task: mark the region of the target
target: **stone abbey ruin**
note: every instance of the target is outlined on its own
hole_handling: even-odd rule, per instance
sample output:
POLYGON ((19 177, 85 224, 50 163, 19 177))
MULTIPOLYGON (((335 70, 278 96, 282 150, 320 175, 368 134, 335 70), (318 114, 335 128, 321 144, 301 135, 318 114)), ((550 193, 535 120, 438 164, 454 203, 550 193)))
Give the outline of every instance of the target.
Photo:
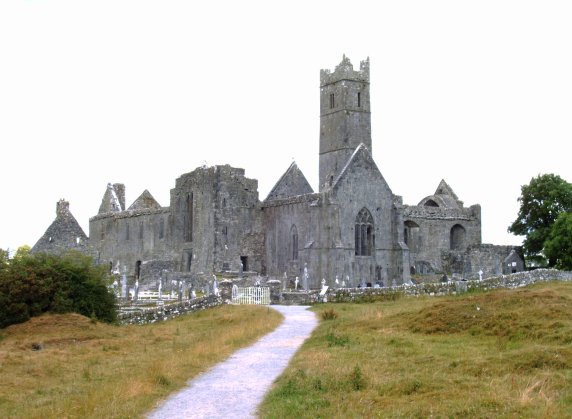
POLYGON ((393 193, 372 157, 369 75, 369 59, 361 62, 358 71, 346 56, 334 70, 321 70, 320 81, 319 190, 315 192, 295 163, 288 168, 264 200, 259 200, 257 180, 245 177, 245 170, 228 166, 200 167, 179 177, 171 191, 169 206, 162 207, 146 189, 128 208, 125 201, 125 185, 116 183, 108 185, 97 214, 89 220, 89 239, 70 212, 67 201, 57 202, 57 218, 33 248, 32 252, 58 252, 75 249, 92 255, 97 263, 109 264, 111 270, 124 272, 132 285, 136 280, 144 290, 156 288, 158 279, 183 281, 201 286, 212 278, 213 273, 224 277, 276 279, 291 283, 306 274, 309 288, 319 289, 323 279, 331 285, 382 287, 411 282, 411 274, 455 277, 469 279, 516 272, 525 269, 518 247, 481 244, 481 210, 479 205, 465 206, 446 182, 441 181, 434 193, 421 200, 418 205, 404 205, 401 197, 393 193))

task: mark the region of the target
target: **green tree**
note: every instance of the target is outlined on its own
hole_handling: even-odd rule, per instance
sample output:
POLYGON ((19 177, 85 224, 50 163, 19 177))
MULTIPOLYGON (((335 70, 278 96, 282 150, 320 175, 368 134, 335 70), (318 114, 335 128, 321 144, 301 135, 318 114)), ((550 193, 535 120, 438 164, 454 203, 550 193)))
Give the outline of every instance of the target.
POLYGON ((543 174, 531 179, 530 184, 521 186, 521 195, 518 199, 520 207, 517 219, 509 226, 508 231, 514 234, 526 236, 523 245, 525 258, 530 262, 539 266, 555 267, 557 260, 549 256, 547 261, 544 247, 552 231, 552 227, 560 214, 572 211, 572 184, 554 174, 543 174))
POLYGON ((11 259, 6 269, 0 270, 0 328, 16 323, 20 323, 45 312, 54 312, 58 313, 75 312, 107 322, 112 322, 116 319, 115 296, 108 290, 109 276, 106 267, 93 265, 91 258, 76 252, 71 252, 62 256, 57 256, 43 253, 31 254, 24 250, 11 259))
POLYGON ((572 270, 572 212, 567 212, 559 215, 552 227, 549 237, 545 243, 544 251, 547 258, 555 261, 555 267, 559 269, 568 270, 572 270))

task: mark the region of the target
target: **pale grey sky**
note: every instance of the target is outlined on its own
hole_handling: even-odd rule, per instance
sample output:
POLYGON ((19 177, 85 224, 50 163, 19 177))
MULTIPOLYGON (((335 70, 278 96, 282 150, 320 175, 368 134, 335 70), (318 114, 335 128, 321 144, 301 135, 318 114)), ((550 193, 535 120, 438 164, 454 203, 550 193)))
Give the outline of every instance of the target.
POLYGON ((357 69, 360 61, 370 56, 373 156, 394 193, 403 196, 405 204, 415 204, 434 191, 444 178, 466 205, 481 203, 483 243, 520 244, 522 240, 505 232, 517 215, 520 187, 538 174, 555 173, 572 182, 570 147, 572 133, 572 2, 568 1, 287 1, 120 1, 1 0, 0 5, 0 117, 2 204, 0 223, 0 248, 34 245, 54 219, 56 202, 63 197, 87 234, 89 218, 97 213, 107 182, 126 184, 128 206, 147 188, 164 207, 177 177, 201 165, 228 164, 246 169, 246 176, 257 179, 262 200, 294 158, 316 191, 318 171, 319 69, 336 67, 345 53, 357 69))

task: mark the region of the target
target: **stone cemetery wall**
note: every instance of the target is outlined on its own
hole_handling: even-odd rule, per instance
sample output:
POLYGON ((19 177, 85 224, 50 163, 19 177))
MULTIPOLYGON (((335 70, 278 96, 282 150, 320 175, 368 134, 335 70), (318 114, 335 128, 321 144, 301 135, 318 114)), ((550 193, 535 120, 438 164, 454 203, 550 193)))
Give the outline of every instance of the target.
POLYGON ((555 280, 564 281, 572 281, 572 272, 568 271, 561 271, 550 269, 539 269, 534 271, 522 272, 479 280, 457 281, 452 281, 440 283, 427 283, 412 285, 402 285, 393 287, 379 288, 360 288, 329 290, 326 294, 327 302, 350 302, 367 301, 368 297, 375 297, 393 299, 398 296, 414 296, 427 295, 431 296, 452 295, 479 290, 483 291, 500 288, 516 288, 525 286, 540 282, 555 280))
POLYGON ((209 308, 213 308, 224 304, 223 300, 220 296, 210 295, 209 296, 201 297, 187 301, 172 303, 161 306, 149 308, 137 308, 127 311, 121 312, 118 317, 120 323, 125 325, 130 324, 145 324, 172 319, 181 315, 209 308))

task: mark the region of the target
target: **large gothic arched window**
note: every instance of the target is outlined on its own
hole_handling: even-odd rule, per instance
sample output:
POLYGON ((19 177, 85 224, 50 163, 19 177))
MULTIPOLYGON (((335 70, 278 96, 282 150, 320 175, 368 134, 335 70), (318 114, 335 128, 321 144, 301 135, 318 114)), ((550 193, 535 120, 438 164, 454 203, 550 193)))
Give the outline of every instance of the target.
POLYGON ((372 256, 372 250, 375 246, 374 229, 373 218, 368 210, 364 207, 357 215, 355 225, 355 255, 360 256, 372 256))

